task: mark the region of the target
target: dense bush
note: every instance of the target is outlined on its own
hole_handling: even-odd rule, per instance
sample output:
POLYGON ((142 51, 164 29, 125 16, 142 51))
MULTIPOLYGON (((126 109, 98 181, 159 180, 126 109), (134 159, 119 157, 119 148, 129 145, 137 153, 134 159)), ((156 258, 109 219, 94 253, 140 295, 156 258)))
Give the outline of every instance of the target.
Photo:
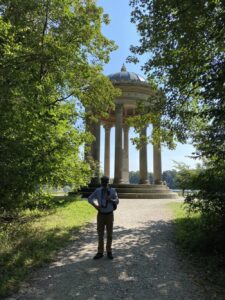
POLYGON ((200 212, 202 217, 201 228, 207 235, 207 240, 210 245, 212 250, 221 251, 225 251, 225 170, 219 170, 215 168, 210 168, 202 171, 193 180, 193 187, 198 188, 198 191, 186 196, 185 201, 187 208, 189 212, 200 212))

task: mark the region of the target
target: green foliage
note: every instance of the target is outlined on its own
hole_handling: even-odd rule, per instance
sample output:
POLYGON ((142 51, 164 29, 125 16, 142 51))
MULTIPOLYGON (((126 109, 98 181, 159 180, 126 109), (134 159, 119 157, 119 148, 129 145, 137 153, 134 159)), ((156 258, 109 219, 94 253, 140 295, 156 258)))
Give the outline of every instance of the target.
POLYGON ((175 169, 177 170, 175 178, 176 187, 182 189, 184 196, 184 191, 189 189, 190 190, 194 190, 198 188, 197 183, 196 177, 198 177, 202 169, 203 168, 199 167, 195 169, 190 169, 190 167, 184 163, 173 162, 175 163, 175 169))
MULTIPOLYGON (((139 184, 140 178, 140 176, 139 171, 130 171, 129 174, 129 180, 130 184, 139 184)), ((153 175, 152 173, 148 173, 149 182, 152 183, 154 182, 153 175)))
POLYGON ((85 132, 81 121, 85 118, 84 107, 89 107, 95 117, 106 114, 108 110, 114 107, 113 98, 117 93, 108 78, 101 74, 102 66, 109 58, 109 53, 116 48, 114 43, 106 39, 101 33, 101 23, 108 20, 102 14, 102 9, 97 7, 93 1, 69 0, 46 0, 42 1, 28 0, 3 1, 0 6, 0 92, 1 96, 0 103, 1 120, 0 125, 0 210, 13 211, 20 209, 28 198, 32 198, 34 193, 43 185, 55 186, 72 185, 77 189, 88 182, 94 171, 93 166, 84 162, 83 157, 80 153, 81 149, 85 143, 89 143, 94 139, 91 135, 85 132))
POLYGON ((173 222, 175 226, 175 239, 177 244, 184 252, 188 256, 189 260, 196 269, 198 274, 204 274, 204 283, 207 281, 212 282, 217 285, 224 288, 225 272, 224 273, 225 259, 225 253, 224 232, 219 232, 213 229, 209 232, 207 224, 208 220, 199 212, 188 212, 188 204, 172 203, 168 204, 174 213, 174 218, 173 222))
POLYGON ((166 100, 164 92, 159 88, 157 88, 157 85, 154 80, 149 77, 148 81, 151 88, 151 95, 144 101, 138 101, 136 107, 136 112, 135 116, 128 117, 126 121, 129 126, 134 127, 135 131, 139 136, 131 139, 134 145, 136 145, 137 149, 140 149, 144 143, 149 143, 157 145, 160 143, 164 143, 171 149, 175 149, 174 137, 173 132, 169 129, 162 125, 164 121, 162 123, 162 118, 161 118, 164 113, 166 100), (142 134, 143 129, 149 125, 149 124, 153 124, 153 129, 148 137, 144 136, 142 134))
POLYGON ((130 171, 129 174, 129 182, 132 184, 139 184, 140 178, 139 171, 130 171))
MULTIPOLYGON (((162 180, 166 182, 169 188, 173 189, 177 189, 177 186, 175 181, 177 172, 176 170, 167 170, 162 173, 162 180)), ((139 171, 130 171, 129 174, 129 182, 132 184, 139 184, 140 178, 139 171)), ((152 184, 154 183, 154 177, 152 172, 148 173, 149 182, 152 184)))
MULTIPOLYGON (((186 210, 191 214, 197 213, 199 217, 197 222, 198 234, 197 240, 200 240, 201 235, 203 240, 206 238, 205 243, 202 239, 200 243, 202 247, 206 249, 208 247, 210 251, 225 251, 225 188, 224 184, 225 180, 225 173, 223 168, 219 170, 208 166, 207 168, 198 168, 194 170, 189 169, 185 164, 178 164, 180 170, 177 174, 176 179, 179 187, 183 189, 190 189, 194 191, 185 197, 186 210), (210 244, 206 247, 207 242, 210 244)), ((191 236, 191 227, 189 227, 190 231, 189 233, 191 236)), ((189 221, 194 224, 193 220, 189 221)))
POLYGON ((184 249, 189 251, 190 253, 195 252, 208 254, 213 253, 225 252, 225 246, 224 231, 219 232, 217 227, 212 227, 209 219, 199 212, 190 212, 189 205, 185 204, 180 204, 174 203, 170 205, 174 212, 176 218, 175 218, 174 222, 176 226, 176 239, 178 244, 184 249))
POLYGON ((174 213, 175 217, 174 222, 176 226, 176 235, 175 235, 178 245, 187 250, 191 252, 195 252, 197 251, 201 252, 203 251, 207 251, 207 247, 208 248, 206 244, 203 240, 205 240, 204 235, 205 237, 205 233, 202 232, 201 225, 201 221, 200 214, 196 213, 193 213, 188 215, 186 208, 188 208, 183 205, 185 204, 171 203, 170 206, 172 209, 174 213))
POLYGON ((55 203, 54 209, 46 211, 41 210, 28 210, 21 212, 17 219, 11 221, 1 220, 0 231, 0 264, 1 268, 0 281, 0 297, 4 297, 13 291, 24 278, 35 268, 51 261, 59 250, 67 245, 69 241, 76 239, 79 232, 87 222, 92 219, 96 211, 85 201, 68 197, 59 199, 61 203, 55 203))
MULTIPOLYGON (((224 184, 225 180, 225 170, 218 170, 214 168, 210 168, 201 171, 195 180, 195 186, 199 188, 199 191, 193 194, 186 197, 185 202, 189 204, 189 211, 199 211, 202 215, 207 221, 208 230, 219 231, 225 231, 225 188, 224 184)), ((223 243, 225 246, 225 238, 223 243)))
POLYGON ((203 1, 199 0, 195 1, 186 0, 180 2, 172 0, 131 0, 130 4, 133 10, 131 20, 135 23, 140 34, 140 46, 132 46, 131 49, 135 56, 129 60, 137 61, 137 56, 146 53, 151 54, 143 67, 147 75, 154 78, 158 84, 163 87, 166 98, 165 108, 163 112, 164 116, 161 121, 161 126, 166 128, 174 138, 184 142, 186 138, 191 136, 198 150, 197 156, 204 156, 218 164, 225 161, 225 149, 224 145, 225 135, 225 100, 224 95, 225 67, 225 5, 224 1, 203 1))
MULTIPOLYGON (((223 168, 219 169, 214 167, 213 167, 211 163, 203 167, 198 166, 195 170, 191 169, 184 164, 178 164, 177 167, 178 171, 176 177, 176 181, 179 187, 183 190, 188 189, 192 190, 192 193, 188 194, 185 198, 186 209, 189 214, 199 214, 196 223, 193 218, 184 220, 184 229, 187 235, 192 236, 192 225, 194 227, 196 243, 193 242, 191 245, 202 250, 212 252, 225 252, 225 188, 224 184, 225 180, 225 171, 223 168)), ((188 243, 188 238, 184 238, 184 241, 188 243)))
POLYGON ((171 189, 175 189, 179 188, 177 186, 176 180, 177 172, 176 170, 165 170, 167 171, 163 171, 162 176, 162 181, 165 181, 166 182, 168 187, 171 189))

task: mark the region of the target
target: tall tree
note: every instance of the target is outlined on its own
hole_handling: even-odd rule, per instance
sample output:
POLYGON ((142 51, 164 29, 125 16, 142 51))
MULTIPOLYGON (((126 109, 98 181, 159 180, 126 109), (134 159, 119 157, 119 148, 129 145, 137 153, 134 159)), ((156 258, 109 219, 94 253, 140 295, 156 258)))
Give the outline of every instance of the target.
POLYGON ((18 0, 12 1, 2 0, 0 6, 0 91, 1 95, 0 104, 1 119, 0 126, 0 209, 6 209, 17 208, 40 186, 44 184, 55 185, 67 183, 78 187, 88 181, 91 175, 91 167, 83 159, 80 153, 80 147, 86 142, 91 140, 91 136, 84 132, 82 122, 84 115, 84 107, 90 107, 96 119, 114 106, 113 100, 116 92, 109 80, 101 74, 103 63, 108 61, 110 52, 115 49, 114 43, 103 36, 101 32, 101 23, 108 23, 108 17, 103 15, 103 10, 96 6, 95 2, 90 0, 18 0))
POLYGON ((133 9, 131 21, 135 23, 140 34, 140 45, 130 47, 135 56, 128 58, 132 61, 137 62, 138 56, 147 53, 151 53, 150 59, 145 64, 143 68, 149 77, 153 77, 162 86, 167 97, 162 125, 169 129, 172 135, 177 137, 180 141, 184 141, 190 135, 199 151, 197 155, 204 156, 224 166, 225 156, 225 95, 224 91, 225 81, 225 3, 221 0, 198 0, 194 1, 188 0, 181 1, 169 0, 131 0, 130 4, 133 9))

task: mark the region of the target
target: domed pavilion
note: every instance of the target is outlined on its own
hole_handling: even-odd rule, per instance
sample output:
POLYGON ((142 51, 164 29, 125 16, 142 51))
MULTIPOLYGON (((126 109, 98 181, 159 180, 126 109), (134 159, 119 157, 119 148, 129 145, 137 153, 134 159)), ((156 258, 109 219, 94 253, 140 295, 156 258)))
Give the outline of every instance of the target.
MULTIPOLYGON (((95 142, 93 142, 91 153, 90 153, 94 160, 100 163, 100 126, 103 125, 105 132, 105 141, 104 148, 105 146, 104 165, 104 174, 110 177, 110 136, 111 128, 115 126, 115 150, 114 173, 113 183, 116 185, 121 184, 129 184, 129 128, 125 119, 136 114, 137 101, 146 101, 154 92, 146 80, 141 76, 135 73, 127 71, 124 65, 123 65, 120 72, 112 74, 108 76, 115 87, 121 89, 121 95, 115 99, 115 111, 110 113, 109 118, 100 120, 99 124, 92 126, 92 134, 96 137, 95 142)), ((149 184, 148 174, 147 149, 147 144, 144 144, 139 151, 139 156, 140 184, 149 184)), ((160 146, 153 145, 153 168, 155 184, 161 184, 161 153, 160 146)), ((147 126, 143 130, 141 134, 146 136, 147 132, 147 126)), ((99 183, 99 176, 97 176, 94 181, 95 184, 99 183)))
MULTIPOLYGON (((116 188, 119 198, 136 199, 174 199, 179 196, 170 190, 167 185, 163 184, 161 180, 162 171, 161 166, 161 149, 160 144, 153 146, 153 166, 154 184, 150 184, 148 177, 147 144, 142 143, 142 147, 139 151, 139 162, 140 180, 139 184, 129 184, 129 126, 127 125, 126 118, 137 115, 137 104, 140 101, 146 102, 152 95, 155 99, 155 92, 143 77, 135 73, 127 71, 124 64, 120 72, 115 73, 108 76, 115 87, 121 89, 121 94, 115 100, 115 111, 110 112, 108 119, 102 119, 98 122, 87 125, 92 134, 95 136, 95 141, 92 143, 90 151, 86 151, 87 157, 91 156, 100 168, 100 129, 102 124, 105 132, 104 149, 105 147, 104 162, 104 174, 110 177, 110 137, 111 129, 115 126, 115 147, 114 176, 112 186, 116 188)), ((91 183, 88 187, 84 187, 80 192, 83 197, 88 197, 100 183, 99 167, 91 183)), ((141 133, 142 137, 147 135, 147 124, 141 133)), ((153 128, 154 131, 154 123, 153 128)))

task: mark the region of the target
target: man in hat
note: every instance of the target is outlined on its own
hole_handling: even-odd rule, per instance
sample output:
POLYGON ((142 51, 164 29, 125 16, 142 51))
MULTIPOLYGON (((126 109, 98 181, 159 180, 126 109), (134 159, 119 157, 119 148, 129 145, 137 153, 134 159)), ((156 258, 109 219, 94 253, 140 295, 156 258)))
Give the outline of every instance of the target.
POLYGON ((113 225, 114 217, 113 210, 115 210, 117 205, 119 202, 118 196, 116 190, 113 188, 109 187, 109 179, 106 175, 101 178, 101 186, 94 191, 88 198, 88 202, 93 205, 98 212, 97 217, 97 221, 98 243, 98 249, 97 253, 94 257, 94 259, 98 259, 103 257, 104 249, 104 232, 106 226, 107 240, 106 246, 107 256, 109 259, 113 259, 112 251, 111 247, 112 245, 112 241, 113 225))

